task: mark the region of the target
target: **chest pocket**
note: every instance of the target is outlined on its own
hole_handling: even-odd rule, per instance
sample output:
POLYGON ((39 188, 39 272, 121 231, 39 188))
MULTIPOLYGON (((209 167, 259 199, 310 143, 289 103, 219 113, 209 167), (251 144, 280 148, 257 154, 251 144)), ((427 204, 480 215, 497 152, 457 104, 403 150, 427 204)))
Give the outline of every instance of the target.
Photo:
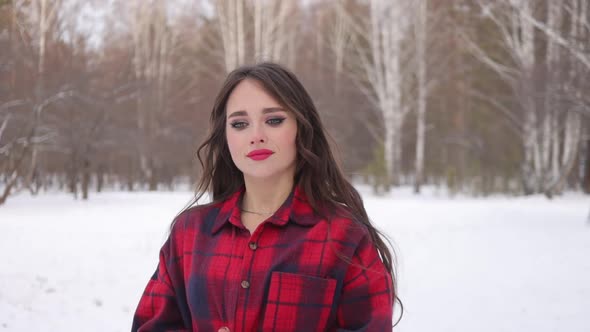
POLYGON ((272 272, 269 291, 263 321, 263 331, 299 332, 324 331, 328 322, 334 298, 337 281, 333 279, 327 279, 298 274, 279 272, 272 272))

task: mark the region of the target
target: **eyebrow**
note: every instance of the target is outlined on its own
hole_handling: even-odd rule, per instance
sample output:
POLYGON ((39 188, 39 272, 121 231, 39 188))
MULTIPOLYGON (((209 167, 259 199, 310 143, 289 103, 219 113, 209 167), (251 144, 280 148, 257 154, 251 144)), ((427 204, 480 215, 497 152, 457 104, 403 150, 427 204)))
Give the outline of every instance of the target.
MULTIPOLYGON (((284 112, 286 111, 282 108, 278 107, 267 107, 269 108, 264 108, 262 111, 263 114, 265 114, 277 112, 284 112)), ((247 116, 248 113, 244 110, 241 110, 233 112, 228 116, 228 118, 240 116, 247 116)))

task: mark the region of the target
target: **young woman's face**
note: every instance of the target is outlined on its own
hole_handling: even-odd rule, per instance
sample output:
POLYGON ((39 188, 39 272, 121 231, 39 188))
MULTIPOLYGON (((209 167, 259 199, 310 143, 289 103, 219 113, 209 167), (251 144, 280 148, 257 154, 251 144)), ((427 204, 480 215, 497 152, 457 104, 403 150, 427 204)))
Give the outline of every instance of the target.
POLYGON ((226 107, 226 133, 228 145, 233 161, 237 167, 246 177, 261 178, 294 177, 296 162, 296 146, 297 124, 296 119, 293 114, 282 106, 271 96, 267 93, 257 81, 246 79, 238 84, 229 96, 226 107))

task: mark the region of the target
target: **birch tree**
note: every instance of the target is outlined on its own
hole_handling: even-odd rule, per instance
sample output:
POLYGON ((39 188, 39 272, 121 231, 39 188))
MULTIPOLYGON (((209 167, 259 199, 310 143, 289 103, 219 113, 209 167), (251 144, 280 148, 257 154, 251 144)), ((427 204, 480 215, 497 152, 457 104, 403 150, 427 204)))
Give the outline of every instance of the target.
MULTIPOLYGON (((357 24, 353 15, 355 8, 347 8, 347 1, 340 1, 334 6, 327 6, 319 8, 321 10, 316 10, 316 24, 323 31, 327 33, 314 35, 315 54, 320 68, 328 67, 333 73, 331 79, 333 82, 332 88, 336 95, 340 93, 343 81, 342 77, 348 77, 347 73, 352 71, 353 76, 359 73, 353 72, 356 70, 348 70, 346 61, 354 61, 350 53, 355 50, 355 33, 360 35, 368 30, 357 24), (325 54, 324 49, 327 49, 327 57, 325 54)), ((321 75, 323 71, 317 70, 315 79, 319 81, 324 79, 321 75)), ((378 138, 378 134, 373 132, 374 136, 378 138)))
POLYGON ((403 82, 402 63, 403 54, 402 49, 402 42, 409 31, 410 23, 406 14, 409 5, 404 1, 370 0, 368 21, 356 19, 352 13, 346 13, 348 21, 354 31, 354 49, 360 65, 359 85, 378 110, 383 120, 384 136, 382 140, 384 148, 384 158, 387 176, 387 186, 398 182, 398 176, 401 171, 402 141, 402 129, 406 116, 410 110, 402 101, 403 82))
MULTIPOLYGON (((574 167, 575 161, 580 149, 580 145, 582 138, 582 122, 581 113, 570 110, 565 116, 565 124, 563 141, 561 145, 562 151, 559 151, 560 144, 555 136, 553 147, 553 153, 556 154, 553 159, 553 171, 551 180, 546 189, 546 194, 549 196, 556 192, 561 192, 564 186, 566 177, 574 167), (561 152, 561 161, 558 155, 561 152)), ((587 0, 573 0, 565 2, 571 6, 570 19, 569 36, 570 43, 573 50, 578 50, 587 49, 590 38, 589 11, 589 5, 587 0)), ((576 100, 581 100, 588 82, 587 78, 590 73, 590 61, 582 61, 572 52, 568 53, 576 60, 571 64, 570 69, 566 76, 567 78, 565 85, 567 94, 572 96, 576 100)), ((550 37, 548 42, 558 44, 558 40, 550 37)), ((585 60, 590 60, 590 52, 586 52, 585 60)), ((554 30, 559 30, 559 25, 555 25, 554 30)), ((587 105, 587 110, 590 109, 590 105, 587 105)))
POLYGON ((244 0, 220 0, 214 2, 223 44, 224 54, 223 52, 226 72, 230 72, 237 67, 245 63, 246 57, 246 46, 244 20, 244 0))
POLYGON ((258 61, 268 61, 285 62, 289 67, 293 68, 296 60, 296 52, 293 51, 297 28, 293 20, 296 14, 296 1, 289 1, 254 0, 254 58, 258 61))
MULTIPOLYGON (((568 71, 563 75, 563 79, 558 81, 552 76, 554 83, 552 91, 563 92, 572 100, 574 105, 581 105, 586 111, 590 111, 590 105, 584 102, 584 88, 588 81, 587 76, 590 71, 590 53, 588 49, 588 40, 590 40, 589 5, 588 0, 568 0, 561 2, 548 1, 548 13, 546 22, 537 18, 533 15, 523 16, 526 20, 541 32, 547 39, 547 66, 553 75, 556 66, 561 62, 566 62, 570 63, 568 71), (564 14, 568 16, 569 26, 564 29, 562 23, 564 14), (558 88, 564 86, 563 91, 558 88), (569 56, 569 61, 564 57, 569 56)), ((548 115, 544 121, 543 164, 549 171, 545 184, 544 192, 550 196, 563 190, 566 178, 573 168, 583 135, 582 126, 582 111, 571 109, 564 116, 553 107, 560 106, 555 101, 551 103, 551 98, 556 99, 554 94, 547 94, 546 106, 548 115), (563 118, 563 124, 559 123, 559 118, 563 118)))
POLYGON ((215 9, 224 50, 223 55, 226 71, 229 72, 252 58, 256 61, 272 61, 285 63, 291 68, 295 67, 296 57, 295 46, 297 30, 294 19, 297 12, 297 1, 252 0, 247 2, 243 0, 222 0, 214 2, 215 9), (254 34, 253 38, 249 38, 248 32, 253 30, 254 34), (249 54, 246 50, 253 50, 249 54), (252 20, 246 19, 252 16, 252 20), (253 26, 249 23, 253 21, 253 26))
MULTIPOLYGON (((28 151, 27 147, 29 138, 25 136, 16 135, 8 138, 7 130, 8 126, 11 122, 12 118, 10 114, 4 115, 0 119, 0 182, 2 190, 0 192, 0 205, 4 204, 8 197, 18 191, 17 182, 22 172, 22 167, 28 151)), ((5 104, 0 106, 0 111, 4 111, 9 105, 5 104)))
MULTIPOLYGON (((35 0, 29 1, 17 0, 13 3, 15 14, 15 19, 19 20, 19 25, 22 33, 27 33, 31 34, 34 42, 33 48, 36 59, 36 78, 33 91, 32 117, 30 138, 37 136, 37 132, 41 122, 41 113, 44 108, 43 106, 52 96, 47 97, 46 86, 46 55, 48 40, 50 37, 50 33, 56 26, 59 15, 59 11, 62 4, 62 0, 49 1, 50 0, 35 0)), ((38 146, 39 140, 31 141, 30 163, 24 181, 31 192, 36 193, 38 189, 33 183, 38 175, 38 146)))
POLYGON ((427 19, 428 7, 428 0, 420 0, 415 5, 416 9, 415 32, 416 57, 417 63, 417 87, 418 91, 417 106, 416 150, 415 159, 415 173, 414 192, 419 194, 421 185, 423 181, 424 165, 424 152, 425 140, 426 118, 427 96, 427 76, 426 53, 426 47, 428 35, 427 19))
POLYGON ((174 34, 170 29, 165 2, 155 1, 135 1, 134 6, 131 29, 132 29, 134 58, 133 59, 136 80, 142 84, 137 99, 137 126, 139 133, 138 144, 140 168, 144 177, 148 182, 150 190, 157 190, 157 170, 162 161, 158 160, 154 147, 160 128, 159 120, 166 107, 165 103, 168 92, 168 87, 170 67, 169 61, 173 44, 175 43, 174 34))
MULTIPOLYGON (((62 33, 65 20, 63 1, 53 1, 41 0, 27 1, 15 0, 10 3, 11 27, 9 31, 9 44, 6 48, 14 59, 24 59, 24 61, 11 61, 10 70, 13 78, 21 75, 34 74, 31 87, 23 91, 16 91, 15 80, 10 80, 9 86, 11 100, 4 100, 0 105, 0 167, 3 185, 0 195, 0 204, 5 201, 10 194, 27 187, 35 195, 40 188, 41 178, 39 156, 43 144, 47 143, 58 134, 44 115, 51 108, 72 96, 73 88, 62 82, 57 87, 48 85, 48 71, 47 58, 52 46, 58 43, 62 33), (13 130, 14 126, 20 130, 13 130)), ((75 8, 75 2, 69 8, 75 8)))
MULTIPOLYGON (((505 50, 511 56, 512 63, 503 63, 493 58, 473 42, 468 41, 471 50, 477 58, 492 69, 512 88, 514 97, 522 113, 502 107, 503 113, 509 117, 521 139, 523 153, 522 172, 523 187, 526 193, 537 193, 542 192, 549 196, 559 191, 558 186, 569 172, 574 161, 580 136, 579 115, 575 112, 564 112, 565 108, 564 103, 557 103, 557 87, 563 83, 557 70, 557 63, 562 62, 561 43, 558 38, 547 38, 545 53, 539 53, 539 27, 544 26, 549 31, 560 31, 563 20, 562 3, 547 1, 546 6, 546 15, 542 16, 538 13, 543 9, 538 2, 529 0, 505 0, 492 3, 480 1, 482 12, 493 21, 500 32, 505 50), (548 75, 545 80, 538 80, 536 74, 540 68, 545 68, 548 75)), ((570 17, 571 25, 569 34, 576 40, 580 19, 575 16, 570 17)), ((576 75, 574 66, 569 76, 576 75)))

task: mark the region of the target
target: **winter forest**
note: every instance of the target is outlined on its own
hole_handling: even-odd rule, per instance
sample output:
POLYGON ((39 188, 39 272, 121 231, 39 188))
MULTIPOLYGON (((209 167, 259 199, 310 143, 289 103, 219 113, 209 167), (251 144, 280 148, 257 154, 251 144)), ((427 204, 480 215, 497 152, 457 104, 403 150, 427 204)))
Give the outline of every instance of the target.
POLYGON ((0 331, 128 331, 139 299, 158 262, 160 249, 169 234, 171 221, 187 202, 202 171, 196 153, 209 128, 209 113, 226 74, 243 64, 271 61, 281 63, 295 72, 313 98, 346 175, 362 195, 367 213, 395 251, 396 292, 404 306, 394 306, 394 332, 590 331, 590 212, 590 0, 37 0, 0 0, 0 270, 0 331))
POLYGON ((158 1, 2 0, 0 10, 0 204, 19 191, 38 193, 50 187, 84 198, 107 187, 126 191, 170 189, 181 183, 193 183, 200 173, 195 150, 206 132, 213 99, 226 73, 241 64, 270 60, 285 64, 300 76, 313 97, 337 147, 346 173, 354 180, 372 185, 376 194, 400 185, 411 185, 417 193, 423 185, 445 186, 450 192, 481 196, 499 192, 514 195, 543 194, 551 198, 567 190, 590 190, 590 66, 590 1, 584 0, 464 0, 430 1, 387 0, 295 1, 235 0, 211 1, 188 0, 158 1))

